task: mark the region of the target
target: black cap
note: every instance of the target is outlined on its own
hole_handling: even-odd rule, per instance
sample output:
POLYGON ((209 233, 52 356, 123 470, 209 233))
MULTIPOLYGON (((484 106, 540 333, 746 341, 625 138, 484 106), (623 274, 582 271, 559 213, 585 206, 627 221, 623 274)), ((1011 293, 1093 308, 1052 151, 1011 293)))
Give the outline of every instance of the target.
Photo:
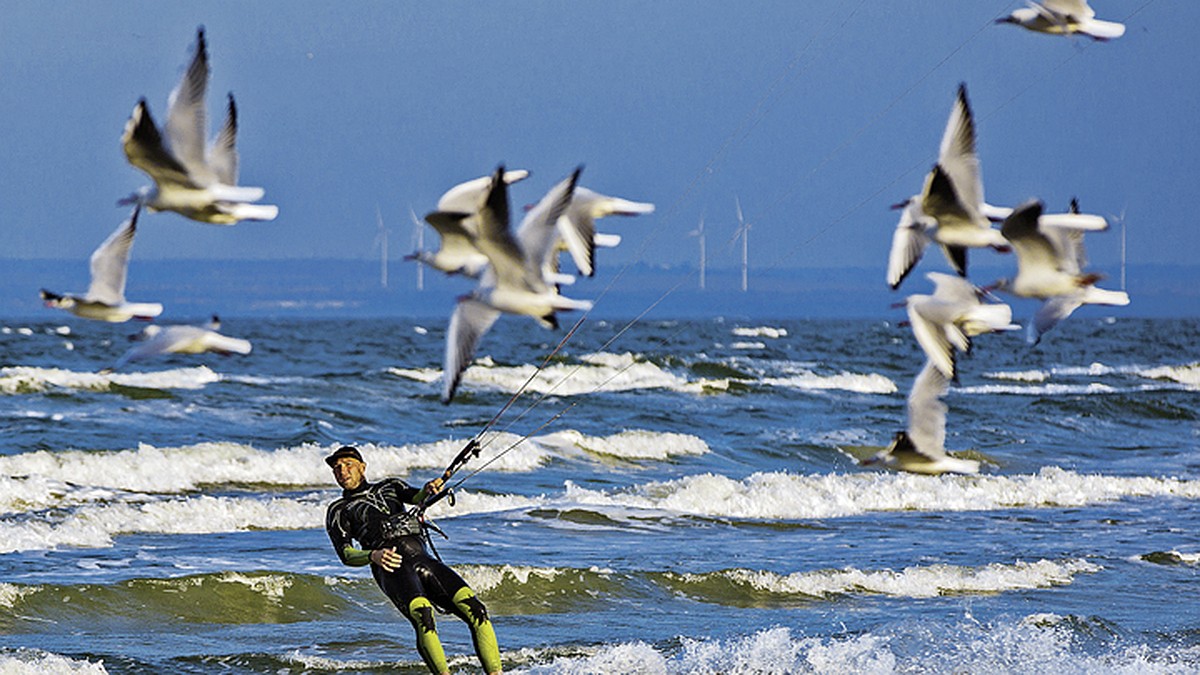
POLYGON ((352 446, 342 446, 325 458, 325 462, 332 468, 339 458, 350 457, 365 463, 358 449, 352 446))

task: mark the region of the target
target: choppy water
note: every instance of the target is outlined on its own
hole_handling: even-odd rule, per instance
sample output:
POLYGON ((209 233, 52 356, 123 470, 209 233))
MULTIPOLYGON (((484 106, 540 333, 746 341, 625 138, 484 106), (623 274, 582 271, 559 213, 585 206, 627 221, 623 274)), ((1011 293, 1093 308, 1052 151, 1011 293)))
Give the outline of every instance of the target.
MULTIPOLYGON (((589 321, 530 386, 471 469, 508 450, 461 487, 455 507, 441 503, 433 514, 451 537, 437 548, 480 592, 494 616, 507 670, 531 673, 1053 672, 1064 673, 1200 672, 1200 362, 1200 322, 1074 317, 1033 350, 1014 334, 981 337, 950 393, 947 446, 986 462, 981 476, 924 477, 866 470, 854 461, 903 426, 905 393, 921 364, 909 330, 882 322, 640 322, 618 337, 622 322, 589 321)), ((224 332, 254 341, 249 357, 177 357, 112 374, 99 373, 121 353, 127 326, 7 322, 0 331, 0 417, 6 430, 0 457, 0 672, 215 673, 422 672, 409 626, 375 588, 366 569, 340 566, 322 529, 324 506, 338 493, 321 458, 342 442, 362 445, 370 476, 399 475, 417 483, 434 476, 527 379, 561 335, 506 318, 488 336, 454 406, 438 404, 441 322, 226 320, 224 332)), ((477 670, 464 625, 442 617, 441 632, 458 673, 477 670)))

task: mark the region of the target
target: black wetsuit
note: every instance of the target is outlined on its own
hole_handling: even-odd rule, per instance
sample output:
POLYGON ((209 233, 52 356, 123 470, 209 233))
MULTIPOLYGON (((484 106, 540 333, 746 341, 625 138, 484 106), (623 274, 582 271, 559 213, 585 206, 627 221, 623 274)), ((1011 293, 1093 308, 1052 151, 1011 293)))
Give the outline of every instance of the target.
POLYGON ((393 547, 403 558, 402 564, 394 571, 388 572, 378 565, 371 565, 372 574, 381 589, 407 617, 413 598, 423 595, 441 610, 461 615, 453 600, 458 591, 467 586, 466 582, 448 566, 427 554, 421 525, 408 511, 420 491, 399 479, 389 478, 370 485, 365 480, 356 490, 343 490, 343 496, 328 506, 326 522, 327 532, 336 551, 344 563, 349 565, 364 564, 361 557, 364 552, 393 547), (353 548, 352 540, 358 542, 362 550, 353 548))

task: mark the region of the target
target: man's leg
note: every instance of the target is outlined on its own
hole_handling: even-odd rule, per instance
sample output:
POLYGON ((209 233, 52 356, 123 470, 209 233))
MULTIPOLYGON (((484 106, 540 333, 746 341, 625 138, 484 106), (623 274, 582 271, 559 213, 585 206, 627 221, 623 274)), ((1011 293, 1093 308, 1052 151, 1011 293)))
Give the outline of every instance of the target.
POLYGON ((499 674, 502 670, 497 639, 485 607, 476 597, 471 588, 464 586, 453 595, 453 602, 458 614, 469 626, 477 655, 485 671, 490 674, 499 674))
POLYGON ((423 596, 418 596, 411 601, 404 613, 412 624, 416 633, 418 651, 429 669, 435 675, 441 675, 450 673, 443 648, 437 633, 433 607, 429 600, 423 596))

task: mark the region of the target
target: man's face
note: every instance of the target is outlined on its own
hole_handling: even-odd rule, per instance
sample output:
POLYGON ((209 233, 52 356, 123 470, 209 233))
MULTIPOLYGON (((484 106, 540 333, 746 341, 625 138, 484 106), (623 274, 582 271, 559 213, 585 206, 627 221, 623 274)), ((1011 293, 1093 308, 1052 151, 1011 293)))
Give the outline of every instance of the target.
POLYGON ((344 489, 355 489, 364 481, 365 463, 358 460, 352 457, 341 457, 334 462, 332 469, 336 482, 344 489))

